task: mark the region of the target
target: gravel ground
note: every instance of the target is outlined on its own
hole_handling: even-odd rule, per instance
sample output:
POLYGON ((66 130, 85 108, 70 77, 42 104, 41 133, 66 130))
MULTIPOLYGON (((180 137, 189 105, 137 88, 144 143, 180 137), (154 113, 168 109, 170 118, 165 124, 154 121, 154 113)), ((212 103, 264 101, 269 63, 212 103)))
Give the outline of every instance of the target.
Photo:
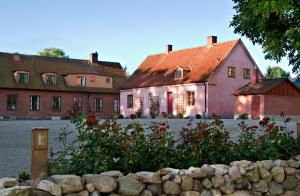
MULTIPOLYGON (((32 128, 37 127, 42 127, 49 128, 49 149, 51 146, 55 150, 60 149, 60 143, 54 139, 58 136, 62 127, 68 127, 68 130, 72 130, 75 132, 69 137, 69 141, 73 141, 76 137, 74 126, 69 121, 65 120, 59 120, 55 121, 47 120, 23 121, 19 120, 17 121, 0 121, 0 177, 9 176, 13 176, 17 175, 20 170, 25 169, 30 171, 31 155, 31 132, 32 128)), ((235 120, 229 119, 224 120, 226 130, 230 132, 232 140, 236 140, 240 132, 237 125, 240 122, 235 120)), ((176 137, 178 137, 181 127, 186 126, 189 121, 188 119, 168 119, 169 124, 171 129, 176 137)), ((150 124, 153 119, 139 119, 138 121, 146 126, 150 124)), ((287 124, 288 130, 296 130, 296 122, 292 122, 287 124)), ((121 119, 117 121, 119 124, 126 125, 133 121, 126 119, 121 119)), ((257 125, 257 121, 248 120, 247 123, 249 125, 257 125)), ((160 121, 165 121, 162 119, 154 119, 160 121)))

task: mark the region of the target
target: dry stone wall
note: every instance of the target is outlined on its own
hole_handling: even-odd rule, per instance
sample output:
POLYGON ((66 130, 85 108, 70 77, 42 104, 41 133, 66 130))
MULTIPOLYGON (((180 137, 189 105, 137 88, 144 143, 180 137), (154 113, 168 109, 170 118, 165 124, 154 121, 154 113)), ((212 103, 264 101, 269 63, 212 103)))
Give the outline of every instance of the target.
POLYGON ((185 169, 164 168, 156 172, 148 172, 144 171, 133 174, 132 173, 125 175, 119 171, 109 171, 98 174, 87 174, 82 176, 70 175, 56 175, 49 177, 42 177, 35 181, 30 181, 21 183, 15 178, 4 178, 0 179, 0 196, 20 195, 24 196, 31 195, 37 195, 48 196, 52 195, 59 196, 63 195, 74 196, 97 196, 104 195, 115 196, 122 195, 135 196, 139 195, 144 196, 149 196, 156 195, 163 196, 167 195, 194 196, 219 196, 223 195, 242 196, 256 196, 264 195, 271 196, 275 195, 294 196, 300 195, 300 155, 288 160, 270 160, 260 161, 253 163, 249 161, 235 161, 227 165, 222 164, 208 165, 204 165, 201 167, 192 167, 185 169))

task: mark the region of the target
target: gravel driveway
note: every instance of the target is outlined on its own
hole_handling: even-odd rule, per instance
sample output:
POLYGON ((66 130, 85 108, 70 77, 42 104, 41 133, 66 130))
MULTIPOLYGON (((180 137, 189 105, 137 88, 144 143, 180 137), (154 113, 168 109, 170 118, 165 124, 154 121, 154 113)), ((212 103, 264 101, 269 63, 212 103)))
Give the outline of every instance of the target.
MULTIPOLYGON (((25 169, 30 171, 31 155, 31 132, 32 128, 37 127, 42 127, 49 128, 49 149, 51 146, 55 150, 60 149, 60 143, 54 139, 58 136, 62 127, 68 127, 68 130, 73 130, 75 133, 69 136, 69 141, 73 141, 76 137, 74 126, 69 121, 65 120, 42 120, 28 121, 30 120, 23 121, 20 120, 16 121, 0 121, 0 177, 9 176, 13 176, 17 175, 20 170, 25 169)), ((223 120, 225 123, 225 128, 230 132, 232 140, 236 140, 240 132, 237 125, 239 121, 234 120, 230 119, 223 120)), ((186 126, 189 120, 187 119, 168 119, 169 124, 171 129, 176 137, 178 137, 181 127, 186 126)), ((292 122, 287 124, 288 130, 293 130, 296 132, 296 122, 292 122)), ((126 119, 121 119, 117 121, 119 124, 126 125, 133 121, 126 119)), ((148 125, 154 119, 139 119, 138 121, 143 124, 148 125)), ((257 121, 248 120, 247 123, 249 125, 257 125, 257 121)), ((154 120, 165 121, 162 119, 156 119, 154 120)))

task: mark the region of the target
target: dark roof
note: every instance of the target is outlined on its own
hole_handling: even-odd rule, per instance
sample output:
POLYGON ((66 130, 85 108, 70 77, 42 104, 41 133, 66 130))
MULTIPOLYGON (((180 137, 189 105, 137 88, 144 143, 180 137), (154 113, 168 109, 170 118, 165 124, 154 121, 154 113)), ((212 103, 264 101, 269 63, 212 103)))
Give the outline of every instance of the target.
POLYGON ((264 94, 275 87, 283 83, 287 82, 291 84, 298 90, 299 90, 295 85, 295 84, 288 79, 265 79, 267 80, 262 80, 257 83, 258 84, 252 85, 249 83, 243 86, 234 92, 234 95, 245 95, 260 94, 264 94))
POLYGON ((91 64, 86 60, 65 58, 47 57, 43 56, 29 55, 10 53, 0 53, 0 88, 6 88, 40 90, 66 91, 93 92, 98 92, 117 93, 120 86, 127 79, 126 74, 123 70, 120 63, 99 61, 95 64, 91 64), (99 88, 92 88, 69 86, 65 84, 64 75, 70 74, 74 74, 76 73, 89 74, 93 74, 109 76, 113 77, 113 89, 99 88), (13 71, 26 71, 30 72, 30 83, 26 85, 22 85, 15 83, 13 75, 13 71), (40 75, 44 73, 57 73, 57 85, 53 86, 45 86, 40 75), (19 60, 13 59, 18 56, 19 60))
POLYGON ((239 39, 235 39, 227 42, 213 44, 209 46, 206 45, 204 46, 173 51, 172 51, 167 54, 165 53, 153 55, 149 55, 142 63, 138 68, 121 87, 121 89, 127 89, 147 87, 154 86, 160 86, 176 84, 191 83, 196 83, 206 81, 211 73, 215 70, 230 53, 233 49, 238 43, 243 42, 239 39), (174 79, 174 72, 177 67, 185 68, 185 70, 191 70, 184 74, 183 79, 174 79))

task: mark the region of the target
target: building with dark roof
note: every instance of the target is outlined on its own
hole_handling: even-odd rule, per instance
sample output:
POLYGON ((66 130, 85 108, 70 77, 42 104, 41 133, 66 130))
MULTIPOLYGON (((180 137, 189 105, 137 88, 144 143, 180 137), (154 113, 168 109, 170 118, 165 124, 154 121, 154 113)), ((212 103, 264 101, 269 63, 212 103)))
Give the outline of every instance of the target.
POLYGON ((277 79, 261 80, 257 80, 257 76, 254 75, 252 81, 238 89, 234 92, 235 98, 235 116, 237 117, 242 114, 248 114, 251 119, 261 119, 266 116, 276 118, 281 118, 282 113, 283 114, 292 118, 300 118, 300 89, 292 82, 288 79, 277 79))
POLYGON ((119 112, 119 93, 118 89, 127 77, 120 63, 113 62, 99 61, 97 53, 91 53, 88 60, 49 57, 32 55, 26 55, 15 53, 0 53, 0 118, 47 118, 56 116, 61 117, 66 117, 75 110, 79 110, 84 113, 95 112, 100 117, 111 117, 114 112, 119 112))
MULTIPOLYGON (((197 114, 205 115, 218 114, 224 117, 233 117, 234 111, 234 99, 233 92, 250 81, 250 75, 256 64, 243 43, 240 39, 232 40, 220 43, 217 42, 217 37, 213 36, 207 38, 207 44, 203 46, 178 50, 172 50, 172 45, 167 45, 166 52, 159 54, 149 55, 129 78, 121 87, 120 95, 121 109, 121 114, 128 116, 133 113, 137 113, 144 116, 157 115, 163 112, 173 115, 193 116, 197 114)), ((261 73, 260 77, 263 77, 261 73)))

